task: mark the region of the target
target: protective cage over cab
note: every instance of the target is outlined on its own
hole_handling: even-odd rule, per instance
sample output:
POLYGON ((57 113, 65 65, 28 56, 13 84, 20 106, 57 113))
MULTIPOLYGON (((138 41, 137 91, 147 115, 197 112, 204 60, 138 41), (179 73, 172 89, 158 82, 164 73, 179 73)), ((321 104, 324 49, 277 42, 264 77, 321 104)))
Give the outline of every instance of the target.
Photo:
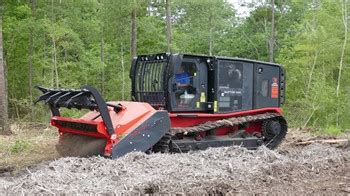
POLYGON ((178 54, 165 54, 141 55, 134 59, 131 67, 130 76, 132 80, 132 101, 147 102, 157 109, 163 109, 167 110, 171 113, 181 112, 218 113, 228 113, 273 107, 278 108, 284 103, 285 95, 285 75, 283 67, 277 64, 239 58, 178 54))

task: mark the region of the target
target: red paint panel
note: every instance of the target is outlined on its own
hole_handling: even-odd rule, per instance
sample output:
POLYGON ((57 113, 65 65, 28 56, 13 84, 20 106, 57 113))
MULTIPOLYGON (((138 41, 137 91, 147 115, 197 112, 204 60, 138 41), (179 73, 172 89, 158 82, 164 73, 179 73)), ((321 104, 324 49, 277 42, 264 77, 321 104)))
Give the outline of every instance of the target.
MULTIPOLYGON (((100 138, 104 138, 108 141, 105 147, 105 154, 107 155, 111 153, 112 146, 117 144, 120 138, 127 134, 131 132, 144 121, 155 112, 155 109, 151 107, 148 103, 132 102, 108 102, 111 104, 116 104, 120 103, 124 106, 124 110, 117 113, 114 111, 112 107, 108 107, 110 116, 116 136, 111 137, 107 131, 103 120, 97 111, 91 111, 87 113, 80 118, 72 118, 68 117, 54 116, 51 119, 51 125, 57 127, 60 134, 69 133, 91 137, 100 138), (85 128, 87 130, 81 130, 85 128)), ((140 129, 138 133, 141 133, 144 129, 140 129)))
POLYGON ((192 126, 210 121, 214 121, 223 119, 228 118, 243 116, 260 114, 269 112, 282 114, 282 109, 280 108, 262 108, 264 109, 260 109, 245 111, 228 113, 220 114, 198 113, 171 113, 169 114, 171 121, 171 127, 187 127, 192 126))

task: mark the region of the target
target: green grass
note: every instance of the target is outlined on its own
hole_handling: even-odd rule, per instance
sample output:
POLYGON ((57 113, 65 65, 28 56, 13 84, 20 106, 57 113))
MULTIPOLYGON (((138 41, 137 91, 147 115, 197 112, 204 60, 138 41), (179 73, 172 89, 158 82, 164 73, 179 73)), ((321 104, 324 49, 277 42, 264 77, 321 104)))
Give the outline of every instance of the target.
POLYGON ((21 139, 17 139, 13 145, 11 146, 10 151, 13 153, 20 153, 25 151, 31 148, 29 147, 31 146, 29 142, 21 139))
POLYGON ((342 134, 343 132, 344 134, 344 130, 338 127, 334 126, 329 126, 329 127, 322 129, 321 129, 315 133, 319 135, 324 135, 337 136, 342 134))

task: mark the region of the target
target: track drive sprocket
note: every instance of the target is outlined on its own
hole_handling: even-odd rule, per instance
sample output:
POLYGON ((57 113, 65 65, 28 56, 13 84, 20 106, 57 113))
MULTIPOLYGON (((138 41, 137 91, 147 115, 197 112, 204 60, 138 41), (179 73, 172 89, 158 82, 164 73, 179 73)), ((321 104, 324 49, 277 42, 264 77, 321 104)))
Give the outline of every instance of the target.
POLYGON ((287 133, 288 126, 286 120, 281 116, 279 116, 274 118, 265 120, 262 125, 262 133, 265 139, 264 140, 264 145, 271 149, 274 149, 278 147, 285 137, 287 133))

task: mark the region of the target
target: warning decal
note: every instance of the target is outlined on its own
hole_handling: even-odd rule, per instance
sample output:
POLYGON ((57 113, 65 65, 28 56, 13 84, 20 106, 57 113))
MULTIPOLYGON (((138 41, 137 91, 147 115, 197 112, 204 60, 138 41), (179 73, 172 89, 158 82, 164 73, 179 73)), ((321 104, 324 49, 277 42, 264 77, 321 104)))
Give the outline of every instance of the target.
POLYGON ((278 79, 275 77, 272 78, 271 93, 271 98, 278 98, 279 90, 278 83, 278 79))

